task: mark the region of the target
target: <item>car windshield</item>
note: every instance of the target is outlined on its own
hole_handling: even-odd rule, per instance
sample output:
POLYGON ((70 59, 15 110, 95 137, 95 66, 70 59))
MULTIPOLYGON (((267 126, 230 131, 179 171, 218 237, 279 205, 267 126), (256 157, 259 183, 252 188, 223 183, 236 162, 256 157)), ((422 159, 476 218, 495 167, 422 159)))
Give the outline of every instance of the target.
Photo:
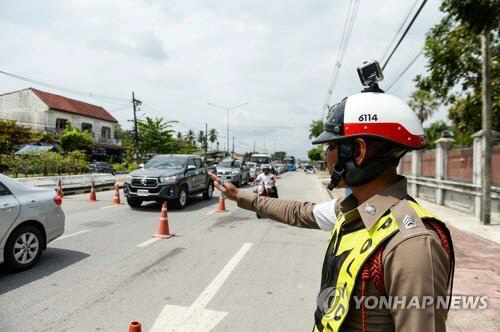
POLYGON ((150 161, 145 164, 144 168, 151 169, 181 169, 185 167, 186 159, 184 158, 175 157, 167 156, 154 156, 150 161))
POLYGON ((239 168, 241 164, 241 162, 240 161, 228 160, 223 160, 225 161, 221 161, 218 165, 218 167, 229 168, 239 168))

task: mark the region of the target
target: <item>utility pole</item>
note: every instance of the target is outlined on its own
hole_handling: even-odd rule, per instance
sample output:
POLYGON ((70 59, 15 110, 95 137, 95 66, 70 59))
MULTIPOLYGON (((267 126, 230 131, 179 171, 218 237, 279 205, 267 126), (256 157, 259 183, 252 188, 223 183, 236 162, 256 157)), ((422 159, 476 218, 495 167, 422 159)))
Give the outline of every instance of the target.
POLYGON ((205 158, 207 157, 208 141, 208 125, 206 122, 205 135, 205 143, 204 141, 205 147, 205 158))
POLYGON ((253 147, 253 153, 255 153, 256 149, 256 144, 254 139, 254 141, 253 144, 254 142, 253 147))
POLYGON ((234 136, 231 138, 233 138, 232 143, 232 158, 234 158, 234 136))
POLYGON ((139 151, 139 138, 137 124, 137 118, 136 114, 137 110, 137 107, 141 105, 143 103, 139 100, 135 99, 135 96, 133 91, 132 94, 133 113, 134 117, 134 136, 136 152, 135 155, 136 159, 138 159, 139 151))
POLYGON ((482 132, 481 162, 482 166, 481 193, 481 205, 480 222, 485 225, 489 225, 491 217, 491 158, 492 128, 491 105, 490 78, 490 37, 488 29, 484 29, 481 34, 482 72, 482 132))

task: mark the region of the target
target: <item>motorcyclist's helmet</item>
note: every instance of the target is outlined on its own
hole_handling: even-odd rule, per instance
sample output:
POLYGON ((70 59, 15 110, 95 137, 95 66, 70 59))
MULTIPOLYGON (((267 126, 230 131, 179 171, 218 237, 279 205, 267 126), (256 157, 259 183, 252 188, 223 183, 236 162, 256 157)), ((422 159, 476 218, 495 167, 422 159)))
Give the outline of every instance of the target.
POLYGON ((270 166, 266 164, 265 164, 263 165, 262 165, 261 169, 263 170, 268 169, 266 170, 270 170, 270 166))
POLYGON ((382 172, 390 163, 400 159, 408 150, 422 149, 425 145, 424 132, 420 121, 412 110, 405 102, 394 96, 379 92, 363 92, 345 98, 331 108, 324 124, 324 131, 311 143, 316 144, 339 141, 338 154, 338 159, 332 173, 332 179, 329 188, 333 190, 343 176, 347 185, 352 186, 360 185, 370 181, 382 172), (393 147, 366 165, 362 166, 356 165, 353 159, 355 150, 354 139, 359 137, 372 138, 388 142, 393 147))

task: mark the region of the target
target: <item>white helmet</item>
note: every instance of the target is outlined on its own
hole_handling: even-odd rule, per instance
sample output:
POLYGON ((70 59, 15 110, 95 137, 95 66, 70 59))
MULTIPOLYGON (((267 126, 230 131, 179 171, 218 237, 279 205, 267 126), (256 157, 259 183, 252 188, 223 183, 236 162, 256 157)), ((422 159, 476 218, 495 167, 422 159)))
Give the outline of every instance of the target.
POLYGON ((379 92, 364 92, 344 98, 341 102, 332 107, 324 125, 324 131, 311 143, 315 144, 339 141, 337 161, 332 170, 331 182, 327 188, 332 189, 340 183, 341 178, 345 178, 345 183, 350 186, 357 186, 368 182, 377 176, 390 164, 399 159, 409 150, 423 149, 425 145, 424 132, 420 121, 408 105, 397 97, 379 92), (363 166, 357 165, 354 160, 355 148, 354 139, 359 137, 372 137, 389 142, 392 146, 390 150, 378 156, 367 164, 363 166))
POLYGON ((407 149, 419 149, 424 148, 425 142, 423 129, 420 121, 416 115, 405 102, 394 96, 382 93, 370 92, 366 92, 353 95, 343 99, 340 103, 336 104, 331 110, 324 125, 325 131, 318 136, 312 143, 316 144, 353 138, 367 136, 376 137, 389 141, 407 149))

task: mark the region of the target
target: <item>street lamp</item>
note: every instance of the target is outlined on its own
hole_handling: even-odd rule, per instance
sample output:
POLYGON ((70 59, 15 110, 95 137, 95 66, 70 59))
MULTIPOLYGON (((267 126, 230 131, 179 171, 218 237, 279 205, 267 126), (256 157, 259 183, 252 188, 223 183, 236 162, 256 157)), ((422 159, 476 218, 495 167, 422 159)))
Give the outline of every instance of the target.
POLYGON ((234 106, 230 107, 226 107, 210 103, 211 102, 206 103, 210 106, 226 110, 227 114, 227 152, 229 155, 229 111, 233 109, 235 109, 248 104, 248 102, 234 106))

